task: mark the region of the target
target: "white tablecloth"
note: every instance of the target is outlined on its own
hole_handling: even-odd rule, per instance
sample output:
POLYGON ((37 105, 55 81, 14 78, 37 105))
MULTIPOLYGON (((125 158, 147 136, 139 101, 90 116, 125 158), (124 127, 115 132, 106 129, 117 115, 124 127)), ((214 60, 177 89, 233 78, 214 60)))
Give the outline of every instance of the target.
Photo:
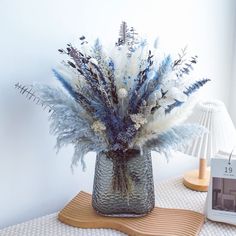
MULTIPOLYGON (((0 230, 0 236, 71 236, 71 235, 75 236, 79 235, 84 236, 108 236, 113 235, 120 236, 124 236, 125 234, 114 230, 106 229, 81 229, 73 227, 60 223, 57 219, 57 213, 31 220, 27 222, 16 225, 0 230)), ((155 189, 156 193, 156 205, 160 207, 189 209, 203 213, 206 195, 206 193, 192 191, 188 189, 183 186, 181 178, 176 178, 157 184, 155 189)), ((202 229, 200 233, 201 236, 236 236, 236 227, 224 224, 213 222, 207 220, 202 229)))

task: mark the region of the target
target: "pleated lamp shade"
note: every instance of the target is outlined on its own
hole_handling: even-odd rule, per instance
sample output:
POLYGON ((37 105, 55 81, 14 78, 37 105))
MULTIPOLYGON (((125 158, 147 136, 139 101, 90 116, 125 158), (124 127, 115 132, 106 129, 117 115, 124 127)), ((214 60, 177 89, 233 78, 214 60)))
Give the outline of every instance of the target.
POLYGON ((193 190, 200 191, 208 191, 208 189, 210 178, 210 168, 207 168, 207 164, 212 157, 220 150, 225 151, 229 153, 235 148, 236 150, 236 131, 232 121, 225 106, 221 101, 217 100, 210 100, 208 101, 203 101, 198 103, 193 110, 192 114, 187 121, 189 123, 196 123, 201 125, 207 129, 208 131, 201 136, 195 139, 183 152, 186 154, 200 158, 199 159, 199 169, 190 171, 184 174, 183 182, 185 186, 193 190))
POLYGON ((224 104, 224 103, 218 100, 211 100, 207 101, 203 101, 198 103, 195 107, 192 114, 189 118, 187 122, 190 123, 197 123, 201 125, 209 131, 200 137, 196 139, 188 146, 184 152, 186 154, 200 158, 205 159, 205 158, 209 160, 212 157, 220 150, 231 152, 234 147, 236 148, 236 131, 234 125, 224 104))

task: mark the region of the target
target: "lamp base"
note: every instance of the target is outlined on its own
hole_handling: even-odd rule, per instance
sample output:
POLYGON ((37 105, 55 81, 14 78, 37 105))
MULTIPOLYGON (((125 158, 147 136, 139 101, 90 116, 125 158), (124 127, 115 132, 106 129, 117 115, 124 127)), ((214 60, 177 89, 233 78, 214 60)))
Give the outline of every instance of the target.
POLYGON ((183 183, 185 186, 193 190, 198 191, 207 192, 210 180, 210 168, 206 168, 205 177, 203 178, 199 178, 199 169, 188 172, 185 175, 184 173, 183 183))

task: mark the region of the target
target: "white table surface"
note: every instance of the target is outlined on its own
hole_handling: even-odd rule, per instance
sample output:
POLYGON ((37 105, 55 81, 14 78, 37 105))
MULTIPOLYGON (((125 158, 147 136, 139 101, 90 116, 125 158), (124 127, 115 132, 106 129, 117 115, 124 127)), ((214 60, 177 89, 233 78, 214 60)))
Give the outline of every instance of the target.
MULTIPOLYGON (((60 223, 57 219, 57 213, 56 213, 38 218, 16 225, 5 228, 0 231, 0 236, 69 236, 73 235, 90 236, 108 236, 112 235, 121 236, 125 236, 125 234, 114 230, 106 229, 81 229, 73 227, 60 223)), ((156 205, 160 207, 175 208, 188 209, 203 213, 206 196, 206 193, 196 192, 188 189, 183 186, 181 178, 176 178, 157 184, 155 189, 156 193, 156 205)), ((207 219, 200 233, 201 236, 236 236, 236 227, 227 224, 212 222, 207 219)))

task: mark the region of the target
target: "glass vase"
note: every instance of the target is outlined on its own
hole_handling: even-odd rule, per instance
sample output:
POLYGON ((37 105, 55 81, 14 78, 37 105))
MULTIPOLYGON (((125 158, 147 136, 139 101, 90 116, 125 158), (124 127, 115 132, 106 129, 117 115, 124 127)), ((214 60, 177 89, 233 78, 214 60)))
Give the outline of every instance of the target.
POLYGON ((92 206, 99 214, 107 216, 118 217, 137 217, 146 215, 154 208, 155 204, 154 188, 152 168, 151 152, 147 150, 140 151, 135 149, 132 149, 125 152, 116 153, 108 152, 102 152, 97 154, 96 160, 94 180, 92 199, 92 206))

